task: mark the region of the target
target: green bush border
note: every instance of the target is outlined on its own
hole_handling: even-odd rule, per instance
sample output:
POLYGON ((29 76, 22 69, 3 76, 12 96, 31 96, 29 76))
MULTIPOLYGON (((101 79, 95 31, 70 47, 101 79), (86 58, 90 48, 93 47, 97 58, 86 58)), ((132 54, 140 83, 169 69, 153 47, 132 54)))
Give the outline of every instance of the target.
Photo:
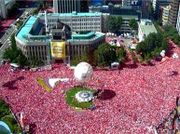
POLYGON ((0 100, 0 120, 4 122, 8 125, 10 129, 13 134, 16 133, 21 133, 22 131, 18 123, 15 118, 11 112, 11 111, 8 104, 4 101, 1 99, 0 100))

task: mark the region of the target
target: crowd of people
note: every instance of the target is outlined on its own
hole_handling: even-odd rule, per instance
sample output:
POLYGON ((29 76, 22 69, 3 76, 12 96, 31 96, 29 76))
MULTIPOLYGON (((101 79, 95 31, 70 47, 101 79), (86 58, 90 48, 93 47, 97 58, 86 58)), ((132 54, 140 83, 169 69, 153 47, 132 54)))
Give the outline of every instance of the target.
MULTIPOLYGON (((12 110, 15 114, 18 113, 23 112, 24 118, 24 126, 29 125, 30 131, 39 134, 50 134, 61 133, 65 134, 74 133, 115 133, 152 134, 156 132, 155 129, 169 114, 176 105, 176 98, 180 92, 180 74, 179 76, 180 68, 180 59, 175 59, 169 56, 169 59, 164 62, 157 62, 153 65, 142 65, 138 64, 136 68, 132 68, 124 67, 119 74, 119 70, 95 70, 91 80, 85 85, 91 88, 95 89, 112 91, 114 94, 111 98, 105 99, 99 99, 97 98, 93 100, 96 107, 93 111, 88 110, 84 111, 77 111, 68 105, 65 100, 65 92, 71 88, 79 84, 74 80, 65 83, 61 82, 54 88, 52 92, 48 92, 39 85, 36 80, 38 77, 47 78, 68 78, 73 79, 73 70, 63 64, 58 64, 52 65, 52 70, 34 71, 34 72, 25 70, 25 71, 18 70, 13 72, 8 70, 10 66, 9 63, 0 67, 0 97, 6 101, 11 106, 12 110)), ((172 49, 180 56, 180 49, 176 47, 172 49)), ((161 134, 165 131, 161 127, 161 134)))

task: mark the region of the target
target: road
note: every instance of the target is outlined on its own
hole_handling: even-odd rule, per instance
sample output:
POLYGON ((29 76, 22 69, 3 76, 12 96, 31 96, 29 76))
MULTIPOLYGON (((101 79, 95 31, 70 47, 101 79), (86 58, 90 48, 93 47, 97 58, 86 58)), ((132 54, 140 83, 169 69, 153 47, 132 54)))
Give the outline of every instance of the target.
POLYGON ((0 66, 1 64, 3 59, 2 58, 3 54, 5 50, 6 49, 11 46, 11 42, 10 40, 12 35, 17 32, 17 28, 16 25, 15 25, 18 20, 20 20, 24 22, 29 15, 33 13, 32 12, 37 8, 26 8, 20 17, 12 23, 10 27, 5 31, 5 33, 0 40, 0 43, 2 43, 2 46, 0 48, 0 66))

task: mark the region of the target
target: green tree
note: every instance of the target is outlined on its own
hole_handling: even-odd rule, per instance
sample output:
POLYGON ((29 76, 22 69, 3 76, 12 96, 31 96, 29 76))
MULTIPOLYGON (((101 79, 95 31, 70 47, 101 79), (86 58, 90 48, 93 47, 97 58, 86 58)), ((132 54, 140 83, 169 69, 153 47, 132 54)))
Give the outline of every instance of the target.
POLYGON ((109 16, 107 23, 107 26, 109 31, 114 33, 119 31, 121 27, 122 23, 123 20, 121 16, 109 16))
POLYGON ((116 16, 116 20, 115 18, 116 22, 117 33, 119 31, 122 25, 123 20, 121 16, 116 16))
POLYGON ((144 60, 148 60, 155 57, 159 55, 162 50, 167 50, 168 46, 167 43, 166 38, 164 38, 163 34, 159 33, 152 33, 150 34, 146 37, 144 41, 140 42, 137 46, 136 50, 138 54, 139 53, 141 55, 144 60))
POLYGON ((104 43, 100 45, 97 50, 98 65, 103 66, 110 66, 112 62, 117 61, 117 58, 116 51, 115 47, 113 47, 106 43, 104 43))
POLYGON ((21 50, 19 53, 19 54, 16 59, 17 60, 17 64, 22 65, 20 66, 25 66, 29 65, 29 63, 26 57, 22 52, 21 50))
POLYGON ((121 48, 117 48, 117 57, 120 62, 124 62, 125 59, 127 54, 126 53, 126 49, 125 51, 124 47, 119 47, 121 48))
POLYGON ((29 63, 31 67, 36 67, 44 65, 44 62, 43 61, 38 59, 34 57, 33 58, 32 57, 30 61, 29 59, 29 63))
POLYGON ((108 30, 111 32, 115 32, 116 30, 116 22, 114 17, 112 16, 111 15, 108 19, 107 26, 108 26, 108 30))
POLYGON ((180 46, 180 37, 176 29, 172 26, 164 26, 164 31, 165 29, 164 36, 168 38, 169 38, 173 41, 179 46, 180 46))
POLYGON ((88 62, 88 56, 87 55, 79 56, 76 55, 76 57, 75 55, 71 61, 71 65, 74 65, 75 66, 79 63, 85 61, 83 62, 88 62))
POLYGON ((11 37, 10 42, 11 40, 11 47, 14 51, 15 50, 17 49, 15 37, 15 35, 14 33, 11 37))
POLYGON ((131 19, 129 22, 129 25, 132 30, 137 30, 138 28, 138 24, 136 20, 135 19, 131 19))
POLYGON ((11 62, 19 64, 20 66, 24 66, 29 65, 27 58, 25 56, 20 49, 17 48, 15 40, 15 35, 14 33, 11 37, 11 47, 8 48, 8 50, 7 48, 3 54, 3 58, 6 59, 7 59, 11 62))

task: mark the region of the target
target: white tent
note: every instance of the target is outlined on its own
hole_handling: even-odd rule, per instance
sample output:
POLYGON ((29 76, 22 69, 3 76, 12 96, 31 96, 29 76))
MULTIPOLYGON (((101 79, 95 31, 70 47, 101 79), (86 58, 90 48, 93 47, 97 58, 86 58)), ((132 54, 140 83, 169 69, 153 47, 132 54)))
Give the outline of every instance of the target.
POLYGON ((10 63, 11 66, 17 68, 19 67, 19 65, 15 63, 10 63))
POLYGON ((165 50, 162 50, 160 53, 161 56, 164 57, 165 57, 165 50))

